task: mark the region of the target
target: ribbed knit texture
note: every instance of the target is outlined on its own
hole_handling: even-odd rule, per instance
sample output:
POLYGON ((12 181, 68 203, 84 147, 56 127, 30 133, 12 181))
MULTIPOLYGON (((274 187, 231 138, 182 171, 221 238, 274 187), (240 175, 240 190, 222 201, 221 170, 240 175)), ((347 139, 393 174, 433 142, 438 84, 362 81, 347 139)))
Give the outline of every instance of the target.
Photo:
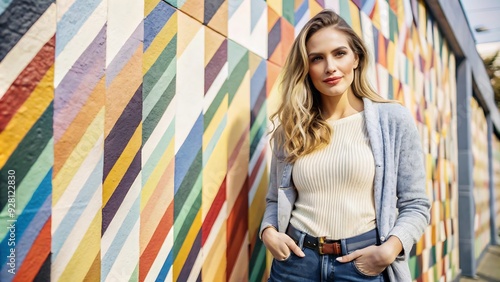
POLYGON ((376 227, 373 186, 375 169, 375 164, 365 124, 364 113, 362 112, 334 121, 328 121, 334 130, 330 144, 326 147, 300 158, 295 162, 292 176, 299 195, 295 205, 290 222, 296 228, 315 236, 326 236, 331 239, 339 239, 346 238, 361 234, 376 227))

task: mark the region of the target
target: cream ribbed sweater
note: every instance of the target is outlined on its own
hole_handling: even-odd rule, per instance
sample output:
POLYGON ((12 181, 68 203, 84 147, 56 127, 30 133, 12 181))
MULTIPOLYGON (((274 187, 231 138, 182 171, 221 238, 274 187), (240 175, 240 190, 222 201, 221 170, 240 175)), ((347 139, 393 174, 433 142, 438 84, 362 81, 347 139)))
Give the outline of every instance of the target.
POLYGON ((351 237, 368 231, 376 227, 373 186, 375 167, 373 155, 367 133, 364 118, 365 113, 361 112, 335 121, 328 121, 333 129, 333 133, 330 144, 326 147, 300 158, 295 162, 292 175, 294 183, 298 191, 298 196, 290 223, 295 227, 314 236, 326 236, 331 239, 339 239, 351 237))

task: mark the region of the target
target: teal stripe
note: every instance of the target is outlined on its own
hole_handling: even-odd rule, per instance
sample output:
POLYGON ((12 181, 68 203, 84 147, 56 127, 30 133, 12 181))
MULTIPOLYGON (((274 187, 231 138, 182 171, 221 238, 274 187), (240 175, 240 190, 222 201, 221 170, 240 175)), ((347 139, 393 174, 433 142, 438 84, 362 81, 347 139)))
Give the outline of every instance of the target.
MULTIPOLYGON (((168 44, 145 75, 143 83, 143 99, 145 100, 157 83, 161 78, 164 74, 166 69, 170 66, 172 62, 176 62, 176 56, 177 33, 168 44)), ((175 74, 175 68, 174 71, 175 74)))
POLYGON ((167 88, 158 101, 154 106, 149 114, 143 121, 143 134, 142 139, 144 144, 148 140, 150 136, 158 124, 158 123, 170 104, 172 100, 175 95, 176 88, 175 79, 167 88))
POLYGON ((237 62, 236 66, 230 74, 228 80, 228 86, 229 102, 227 103, 231 104, 232 101, 245 76, 245 75, 248 71, 249 67, 248 52, 241 58, 241 60, 237 62))
POLYGON ((172 60, 157 82, 151 90, 149 94, 144 100, 143 105, 143 115, 144 117, 148 116, 156 104, 160 99, 164 92, 172 82, 176 75, 176 61, 172 60))
MULTIPOLYGON (((204 130, 206 130, 214 116, 216 112, 219 108, 221 106, 222 102, 226 96, 227 92, 227 80, 226 80, 221 87, 218 92, 216 96, 203 116, 204 120, 204 130)), ((227 104, 223 105, 227 107, 227 104)))
MULTIPOLYGON (((22 214, 27 204, 47 174, 53 166, 53 138, 51 138, 33 166, 29 170, 22 182, 17 185, 17 191, 22 191, 22 193, 16 193, 16 211, 18 214, 22 214)), ((8 231, 6 228, 0 228, 0 241, 2 241, 6 235, 8 231)), ((7 205, 1 212, 0 218, 6 218, 7 212, 7 205)))
POLYGON ((223 118, 219 124, 217 128, 203 153, 203 167, 205 167, 214 149, 218 143, 223 132, 227 124, 227 114, 225 114, 223 118))
POLYGON ((11 3, 14 0, 3 0, 1 1, 0 2, 0 14, 2 14, 7 8, 11 3))
POLYGON ((150 157, 146 162, 142 170, 142 185, 144 186, 147 181, 150 177, 151 174, 155 168, 161 160, 162 155, 163 155, 174 136, 175 122, 172 122, 164 133, 155 149, 153 151, 150 157))
MULTIPOLYGON (((196 215, 201 207, 201 186, 202 178, 200 173, 198 172, 195 183, 189 193, 185 195, 184 202, 183 199, 178 199, 178 196, 182 197, 182 193, 185 189, 181 186, 178 192, 176 193, 174 203, 175 209, 177 210, 176 215, 174 219, 174 243, 173 250, 176 257, 186 237, 189 230, 193 224, 196 215)), ((189 172, 186 178, 190 177, 189 172)))
POLYGON ((252 126, 250 130, 250 140, 252 140, 254 139, 256 134, 260 131, 263 126, 263 122, 264 124, 266 122, 267 114, 266 102, 264 102, 259 113, 252 126))

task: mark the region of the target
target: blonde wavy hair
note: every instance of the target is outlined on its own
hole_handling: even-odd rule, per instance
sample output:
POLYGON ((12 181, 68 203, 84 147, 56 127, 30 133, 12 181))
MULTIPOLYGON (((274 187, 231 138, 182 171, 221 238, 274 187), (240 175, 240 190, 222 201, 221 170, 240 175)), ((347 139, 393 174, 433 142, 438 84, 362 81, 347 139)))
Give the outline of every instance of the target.
POLYGON ((282 97, 281 103, 277 111, 269 117, 273 125, 271 143, 274 138, 276 143, 283 147, 286 155, 286 161, 293 163, 300 157, 310 153, 328 144, 333 130, 326 122, 321 113, 321 102, 319 93, 312 83, 308 74, 309 68, 309 63, 306 44, 310 37, 319 30, 326 27, 333 27, 347 35, 349 46, 358 57, 359 63, 354 72, 354 79, 351 87, 354 95, 359 98, 365 97, 376 102, 390 102, 377 94, 370 85, 367 79, 368 52, 363 42, 351 27, 336 13, 330 10, 323 10, 307 22, 295 39, 287 58, 281 74, 282 79, 280 89, 282 97), (275 121, 279 123, 280 127, 276 127, 275 121))

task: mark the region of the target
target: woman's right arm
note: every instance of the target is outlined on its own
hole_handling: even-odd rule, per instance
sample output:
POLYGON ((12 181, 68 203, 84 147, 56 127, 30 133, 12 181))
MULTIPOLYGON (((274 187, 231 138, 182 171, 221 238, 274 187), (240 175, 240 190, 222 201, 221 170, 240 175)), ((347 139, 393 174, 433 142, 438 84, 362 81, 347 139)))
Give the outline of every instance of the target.
MULTIPOLYGON (((272 152, 271 166, 269 180, 268 192, 266 198, 266 208, 259 233, 259 236, 268 250, 269 250, 275 259, 280 260, 285 260, 289 255, 292 250, 297 256, 303 257, 305 255, 293 240, 287 234, 278 232, 277 228, 278 224, 278 205, 277 201, 278 197, 278 162, 276 152, 272 152)), ((273 148, 277 150, 276 139, 274 139, 274 144, 273 148)))

